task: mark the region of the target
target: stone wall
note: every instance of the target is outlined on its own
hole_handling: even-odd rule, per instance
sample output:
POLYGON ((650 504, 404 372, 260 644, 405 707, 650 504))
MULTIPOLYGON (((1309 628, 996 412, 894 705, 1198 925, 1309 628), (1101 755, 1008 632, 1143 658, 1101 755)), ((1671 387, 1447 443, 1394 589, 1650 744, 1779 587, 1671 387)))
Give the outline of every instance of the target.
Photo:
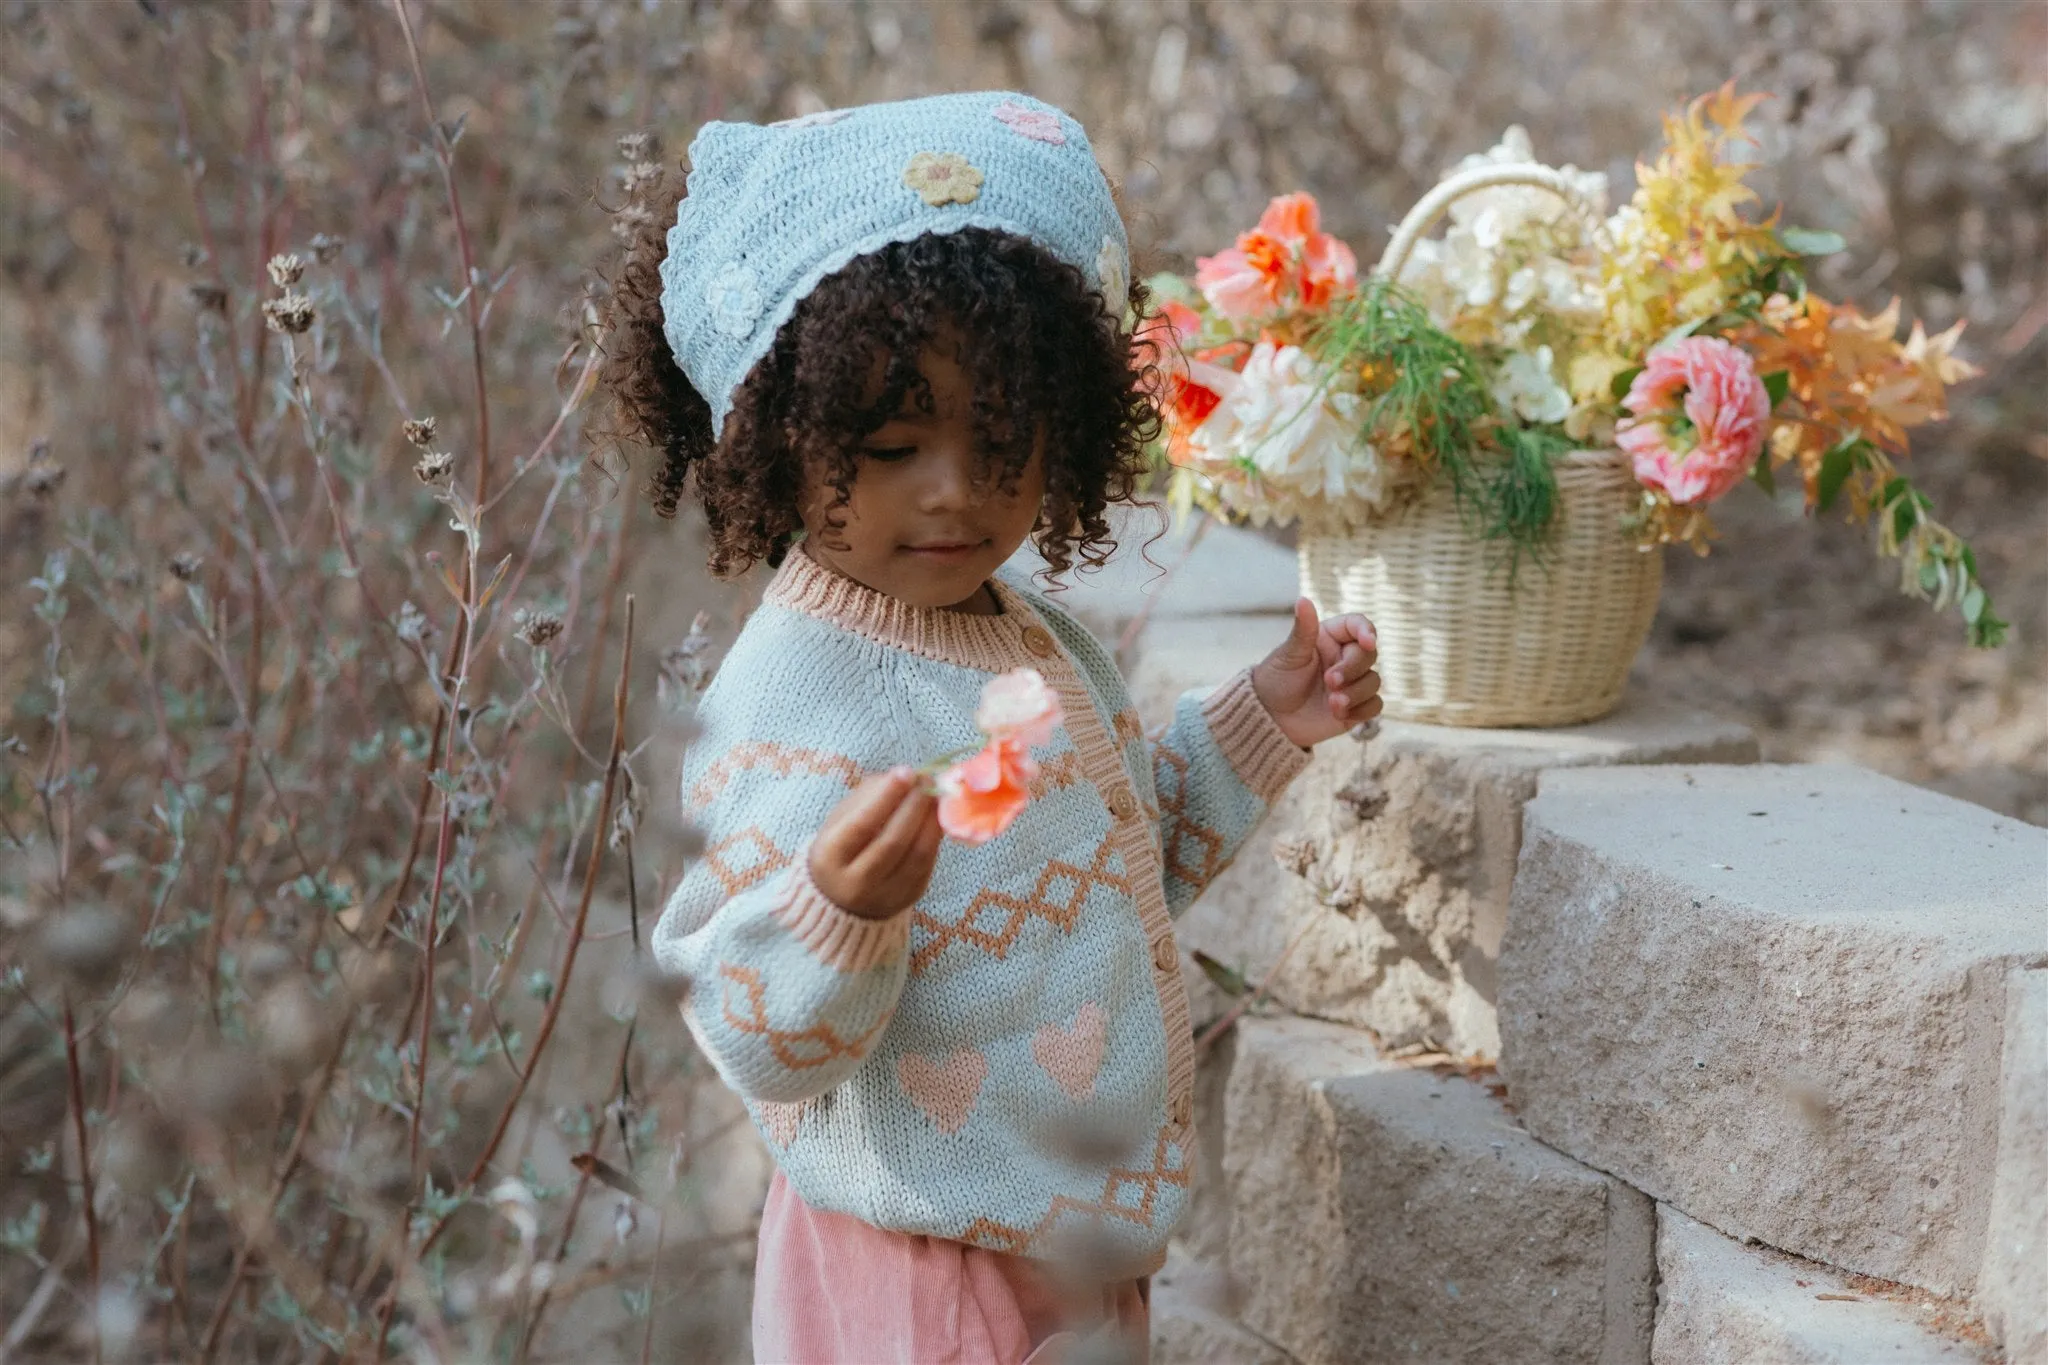
MULTIPOLYGON (((1762 765, 1743 726, 1637 700, 1603 722, 1559 731, 1456 731, 1394 723, 1325 746, 1255 842, 1179 925, 1198 1021, 1230 1003, 1191 954, 1267 989, 1267 1000, 1205 1061, 1198 1195, 1175 1262, 1162 1277, 1157 1359, 1174 1362, 1830 1362, 2048 1359, 2048 831, 1849 766, 1762 765)), ((1294 590, 1287 553, 1230 531, 1214 531, 1190 554, 1170 544, 1171 578, 1132 576, 1077 592, 1073 604, 1105 635, 1126 637, 1139 707, 1157 718, 1180 690, 1218 682, 1278 643, 1294 590)))

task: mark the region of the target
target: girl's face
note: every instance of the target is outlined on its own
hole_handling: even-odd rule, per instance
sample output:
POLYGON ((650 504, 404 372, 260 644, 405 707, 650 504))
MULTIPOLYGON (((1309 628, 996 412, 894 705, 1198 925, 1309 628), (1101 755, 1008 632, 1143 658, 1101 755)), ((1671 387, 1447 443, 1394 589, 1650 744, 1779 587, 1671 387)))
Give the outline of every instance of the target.
POLYGON ((910 403, 867 438, 847 503, 835 508, 836 488, 815 473, 806 476, 802 507, 806 552, 825 566, 911 606, 994 613, 997 603, 985 586, 990 575, 1016 551, 1037 523, 1045 490, 1043 449, 1036 449, 1012 488, 1004 491, 980 465, 971 416, 973 383, 943 338, 923 351, 919 366, 932 400, 929 413, 910 403))

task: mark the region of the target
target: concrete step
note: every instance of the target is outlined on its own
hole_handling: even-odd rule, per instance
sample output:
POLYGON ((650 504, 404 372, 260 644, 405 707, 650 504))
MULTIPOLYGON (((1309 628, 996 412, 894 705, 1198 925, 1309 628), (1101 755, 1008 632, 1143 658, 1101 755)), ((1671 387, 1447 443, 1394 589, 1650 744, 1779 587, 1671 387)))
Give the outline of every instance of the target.
POLYGON ((2001 1341, 2011 1365, 2048 1365, 2048 967, 2014 972, 2007 992, 2002 1084, 2002 1113, 1989 1229, 1977 1300, 1995 1336, 2001 1341))
MULTIPOLYGON (((1274 998, 1290 1011, 1373 1029, 1390 1048, 1425 1041, 1459 1055, 1496 1056, 1495 967, 1520 840, 1521 807, 1535 793, 1538 774, 1554 767, 1657 763, 1746 763, 1757 758, 1755 738, 1746 727, 1643 696, 1631 696, 1615 714, 1585 725, 1547 730, 1460 729, 1388 721, 1368 744, 1341 738, 1324 743, 1263 826, 1179 926, 1182 942, 1261 980, 1298 933, 1302 939, 1273 983, 1274 998), (1320 899, 1303 878, 1274 865, 1273 849, 1292 845, 1312 855, 1311 875, 1334 892, 1320 899)), ((1194 619, 1161 620, 1145 632, 1130 678, 1134 696, 1147 721, 1163 719, 1182 691, 1211 686, 1259 659, 1285 636, 1283 619, 1194 619)), ((1225 1006, 1196 973, 1188 978, 1198 1017, 1225 1006)))
POLYGON ((1384 1060, 1362 1032, 1308 1019, 1242 1020, 1225 1100, 1224 1170, 1232 1213, 1228 1255, 1243 1323, 1306 1365, 1380 1365, 1392 1361, 1637 1365, 1648 1357, 1652 1307, 1653 1213, 1643 1195, 1536 1142, 1479 1082, 1384 1060))
POLYGON ((1233 1319, 1234 1299, 1225 1268, 1198 1262, 1175 1248, 1164 1267, 1152 1279, 1150 1304, 1152 1332, 1150 1365, 1297 1365, 1292 1356, 1233 1319))
MULTIPOLYGON (((1200 520, 1187 517, 1169 528, 1162 504, 1111 507, 1108 514, 1119 548, 1101 569, 1069 572, 1051 585, 1051 598, 1112 646, 1128 624, 1141 614, 1156 622, 1191 617, 1277 616, 1285 621, 1299 595, 1299 565, 1294 551, 1251 530, 1216 522, 1197 532, 1200 520)), ((1027 542, 1005 567, 1027 576, 1037 576, 1046 565, 1027 542)))
POLYGON ((1522 849, 1500 963, 1502 1062, 1515 1104, 1535 1136, 1724 1231, 1867 1274, 1956 1295, 1972 1288, 1983 1260, 1998 1142, 2001 1055, 2010 971, 2048 956, 2048 832, 1860 769, 1793 765, 1550 770, 1524 812, 1522 849))
POLYGON ((1935 1305, 1898 1301, 1851 1281, 1832 1268, 1736 1242, 1666 1206, 1657 1207, 1658 1310, 1651 1354, 1652 1365, 1951 1365, 1987 1361, 1988 1352, 1966 1340, 1932 1331, 1935 1305))

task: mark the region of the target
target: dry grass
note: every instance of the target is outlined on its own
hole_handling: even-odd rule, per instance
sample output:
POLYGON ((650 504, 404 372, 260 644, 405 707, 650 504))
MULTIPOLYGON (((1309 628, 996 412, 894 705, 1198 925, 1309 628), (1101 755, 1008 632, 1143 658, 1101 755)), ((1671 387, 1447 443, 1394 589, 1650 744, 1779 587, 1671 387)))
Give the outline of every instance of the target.
POLYGON ((1648 679, 1760 720, 1783 754, 1841 741, 1929 779, 1977 780, 2015 812, 2048 809, 2039 558, 2043 243, 2038 6, 1825 0, 1796 5, 1549 0, 1445 7, 1404 1, 1257 6, 1232 0, 984 0, 935 6, 703 0, 657 5, 361 0, 0 0, 0 695, 0 966, 0 1359, 732 1359, 744 1354, 744 1266, 761 1156, 664 1009, 640 1010, 632 947, 686 851, 663 778, 702 653, 677 653, 699 608, 728 635, 746 602, 702 581, 695 541, 649 517, 587 415, 611 208, 649 187, 638 129, 680 140, 706 116, 768 117, 939 88, 1020 84, 1074 109, 1129 197, 1154 265, 1187 265, 1280 189, 1311 188, 1362 254, 1445 165, 1523 119, 1544 151, 1625 176, 1663 107, 1734 74, 1784 96, 1767 122, 1793 216, 1858 242, 1824 287, 1869 303, 1896 289, 1931 327, 1970 315, 1994 372, 1969 394, 1961 422, 1915 457, 1957 529, 1976 537, 2022 647, 1972 660, 1890 592, 1844 537, 1731 518, 1732 558, 1677 570, 1648 679))

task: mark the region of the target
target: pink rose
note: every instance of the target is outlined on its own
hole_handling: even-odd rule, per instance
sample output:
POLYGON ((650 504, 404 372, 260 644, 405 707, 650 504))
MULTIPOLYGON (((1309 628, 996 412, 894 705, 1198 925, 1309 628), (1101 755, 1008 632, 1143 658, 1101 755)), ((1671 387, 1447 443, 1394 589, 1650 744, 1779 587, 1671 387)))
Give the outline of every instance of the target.
POLYGON ((1647 488, 1663 491, 1678 505, 1704 504, 1722 497, 1744 478, 1763 448, 1773 404, 1750 356, 1738 346, 1719 338, 1689 337, 1651 353, 1622 404, 1632 416, 1617 425, 1615 441, 1631 458, 1636 479, 1647 488))
POLYGON ((1025 748, 1047 743, 1063 718, 1062 707, 1056 695, 1038 672, 1029 668, 1020 668, 991 679, 984 687, 975 718, 977 726, 993 741, 1010 741, 1025 748))

